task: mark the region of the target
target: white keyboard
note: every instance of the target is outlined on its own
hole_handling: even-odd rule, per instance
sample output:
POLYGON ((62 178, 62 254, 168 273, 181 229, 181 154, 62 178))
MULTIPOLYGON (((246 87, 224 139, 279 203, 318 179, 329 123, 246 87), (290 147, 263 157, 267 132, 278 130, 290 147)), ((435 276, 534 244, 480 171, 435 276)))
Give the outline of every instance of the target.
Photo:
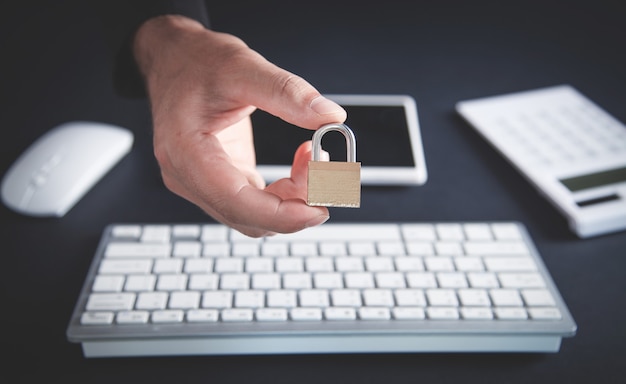
POLYGON ((547 88, 459 102, 456 107, 457 111, 490 143, 528 179, 568 220, 571 230, 582 238, 626 230, 626 126, 568 84, 547 88))
POLYGON ((440 352, 558 352, 562 338, 575 335, 576 325, 525 229, 519 223, 481 223, 326 224, 294 234, 252 239, 219 224, 124 224, 108 226, 105 230, 67 330, 68 340, 82 344, 84 356, 92 357, 221 354, 440 352))

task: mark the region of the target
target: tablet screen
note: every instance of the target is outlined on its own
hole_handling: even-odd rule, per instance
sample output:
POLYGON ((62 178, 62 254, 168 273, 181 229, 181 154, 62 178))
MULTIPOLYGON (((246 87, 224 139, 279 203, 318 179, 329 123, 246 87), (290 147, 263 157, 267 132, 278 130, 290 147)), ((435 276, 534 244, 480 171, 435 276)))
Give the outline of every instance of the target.
MULTIPOLYGON (((351 128, 357 140, 357 160, 364 166, 400 166, 411 167, 415 165, 403 106, 344 106, 348 116, 345 124, 351 128)), ((291 165, 295 150, 301 143, 311 139, 313 131, 300 128, 285 122, 262 111, 256 111, 252 117, 258 164, 277 165, 291 165)), ((330 154, 331 160, 336 161, 346 161, 346 148, 344 136, 337 132, 328 132, 322 140, 322 148, 330 154)))
MULTIPOLYGON (((348 112, 345 124, 351 128, 356 138, 357 160, 362 163, 362 183, 367 184, 421 184, 425 182, 425 167, 415 107, 407 109, 406 101, 407 97, 381 97, 360 95, 353 99, 349 96, 337 96, 333 98, 348 112)), ((258 169, 267 180, 271 181, 279 177, 287 177, 296 150, 300 144, 312 138, 313 131, 297 127, 258 109, 252 115, 258 169)), ((344 136, 340 132, 332 131, 324 135, 322 142, 322 149, 328 152, 332 161, 346 161, 346 145, 344 136)))

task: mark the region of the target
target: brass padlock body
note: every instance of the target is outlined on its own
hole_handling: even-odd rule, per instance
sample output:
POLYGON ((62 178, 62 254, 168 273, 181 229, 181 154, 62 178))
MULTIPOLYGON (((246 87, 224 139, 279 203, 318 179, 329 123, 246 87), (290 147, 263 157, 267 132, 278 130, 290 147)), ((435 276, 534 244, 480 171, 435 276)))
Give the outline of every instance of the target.
POLYGON ((356 161, 356 140, 351 130, 345 124, 329 124, 318 129, 313 136, 313 160, 308 162, 308 187, 307 204, 311 206, 322 206, 360 208, 361 181, 360 177, 361 163, 356 161), (321 139, 325 133, 334 130, 341 132, 346 139, 347 162, 320 161, 321 139))
POLYGON ((360 176, 361 162, 337 162, 309 161, 308 166, 308 189, 307 204, 313 206, 321 206, 344 207, 356 208, 360 207, 361 183, 360 176))

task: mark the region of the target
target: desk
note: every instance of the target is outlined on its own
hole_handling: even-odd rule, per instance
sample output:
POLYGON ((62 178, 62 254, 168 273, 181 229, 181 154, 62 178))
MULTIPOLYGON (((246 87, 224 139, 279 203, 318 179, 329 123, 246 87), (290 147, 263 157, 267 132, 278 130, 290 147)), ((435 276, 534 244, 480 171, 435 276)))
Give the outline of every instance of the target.
POLYGON ((446 383, 621 382, 626 374, 626 236, 624 232, 581 241, 574 237, 556 211, 453 112, 455 101, 564 83, 572 84, 619 119, 626 122, 626 58, 623 7, 616 1, 595 1, 582 8, 571 1, 538 2, 487 6, 488 2, 439 1, 420 4, 323 1, 304 4, 293 2, 246 2, 230 0, 214 6, 212 13, 213 28, 236 34, 275 63, 306 78, 324 93, 408 93, 417 100, 430 179, 426 185, 412 188, 364 188, 361 210, 332 210, 332 221, 356 221, 519 220, 527 226, 579 327, 576 337, 565 339, 559 353, 546 355, 500 354, 421 354, 148 358, 85 360, 78 345, 66 342, 65 329, 103 227, 112 222, 208 221, 203 212, 165 190, 151 152, 150 121, 146 101, 120 100, 111 90, 102 38, 89 3, 76 1, 44 2, 35 12, 30 5, 13 5, 2 12, 0 24, 3 56, 0 73, 3 137, 0 141, 0 170, 3 175, 15 158, 34 140, 54 125, 71 120, 93 120, 119 124, 136 132, 135 149, 62 219, 36 219, 18 215, 0 206, 2 257, 2 322, 3 376, 20 378, 12 382, 150 383, 195 382, 239 383, 402 382, 446 383))

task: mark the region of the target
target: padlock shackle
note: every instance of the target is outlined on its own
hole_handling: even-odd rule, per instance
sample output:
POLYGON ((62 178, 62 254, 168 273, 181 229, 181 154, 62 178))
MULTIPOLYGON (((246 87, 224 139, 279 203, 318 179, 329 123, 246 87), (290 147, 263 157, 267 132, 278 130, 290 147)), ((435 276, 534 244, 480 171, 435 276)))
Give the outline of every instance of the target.
POLYGON ((338 123, 331 124, 328 124, 321 127, 313 133, 312 144, 312 161, 320 161, 321 153, 321 143, 323 135, 330 131, 338 131, 342 133, 346 140, 347 157, 346 158, 347 162, 356 162, 356 139, 354 134, 350 128, 347 125, 338 123))

